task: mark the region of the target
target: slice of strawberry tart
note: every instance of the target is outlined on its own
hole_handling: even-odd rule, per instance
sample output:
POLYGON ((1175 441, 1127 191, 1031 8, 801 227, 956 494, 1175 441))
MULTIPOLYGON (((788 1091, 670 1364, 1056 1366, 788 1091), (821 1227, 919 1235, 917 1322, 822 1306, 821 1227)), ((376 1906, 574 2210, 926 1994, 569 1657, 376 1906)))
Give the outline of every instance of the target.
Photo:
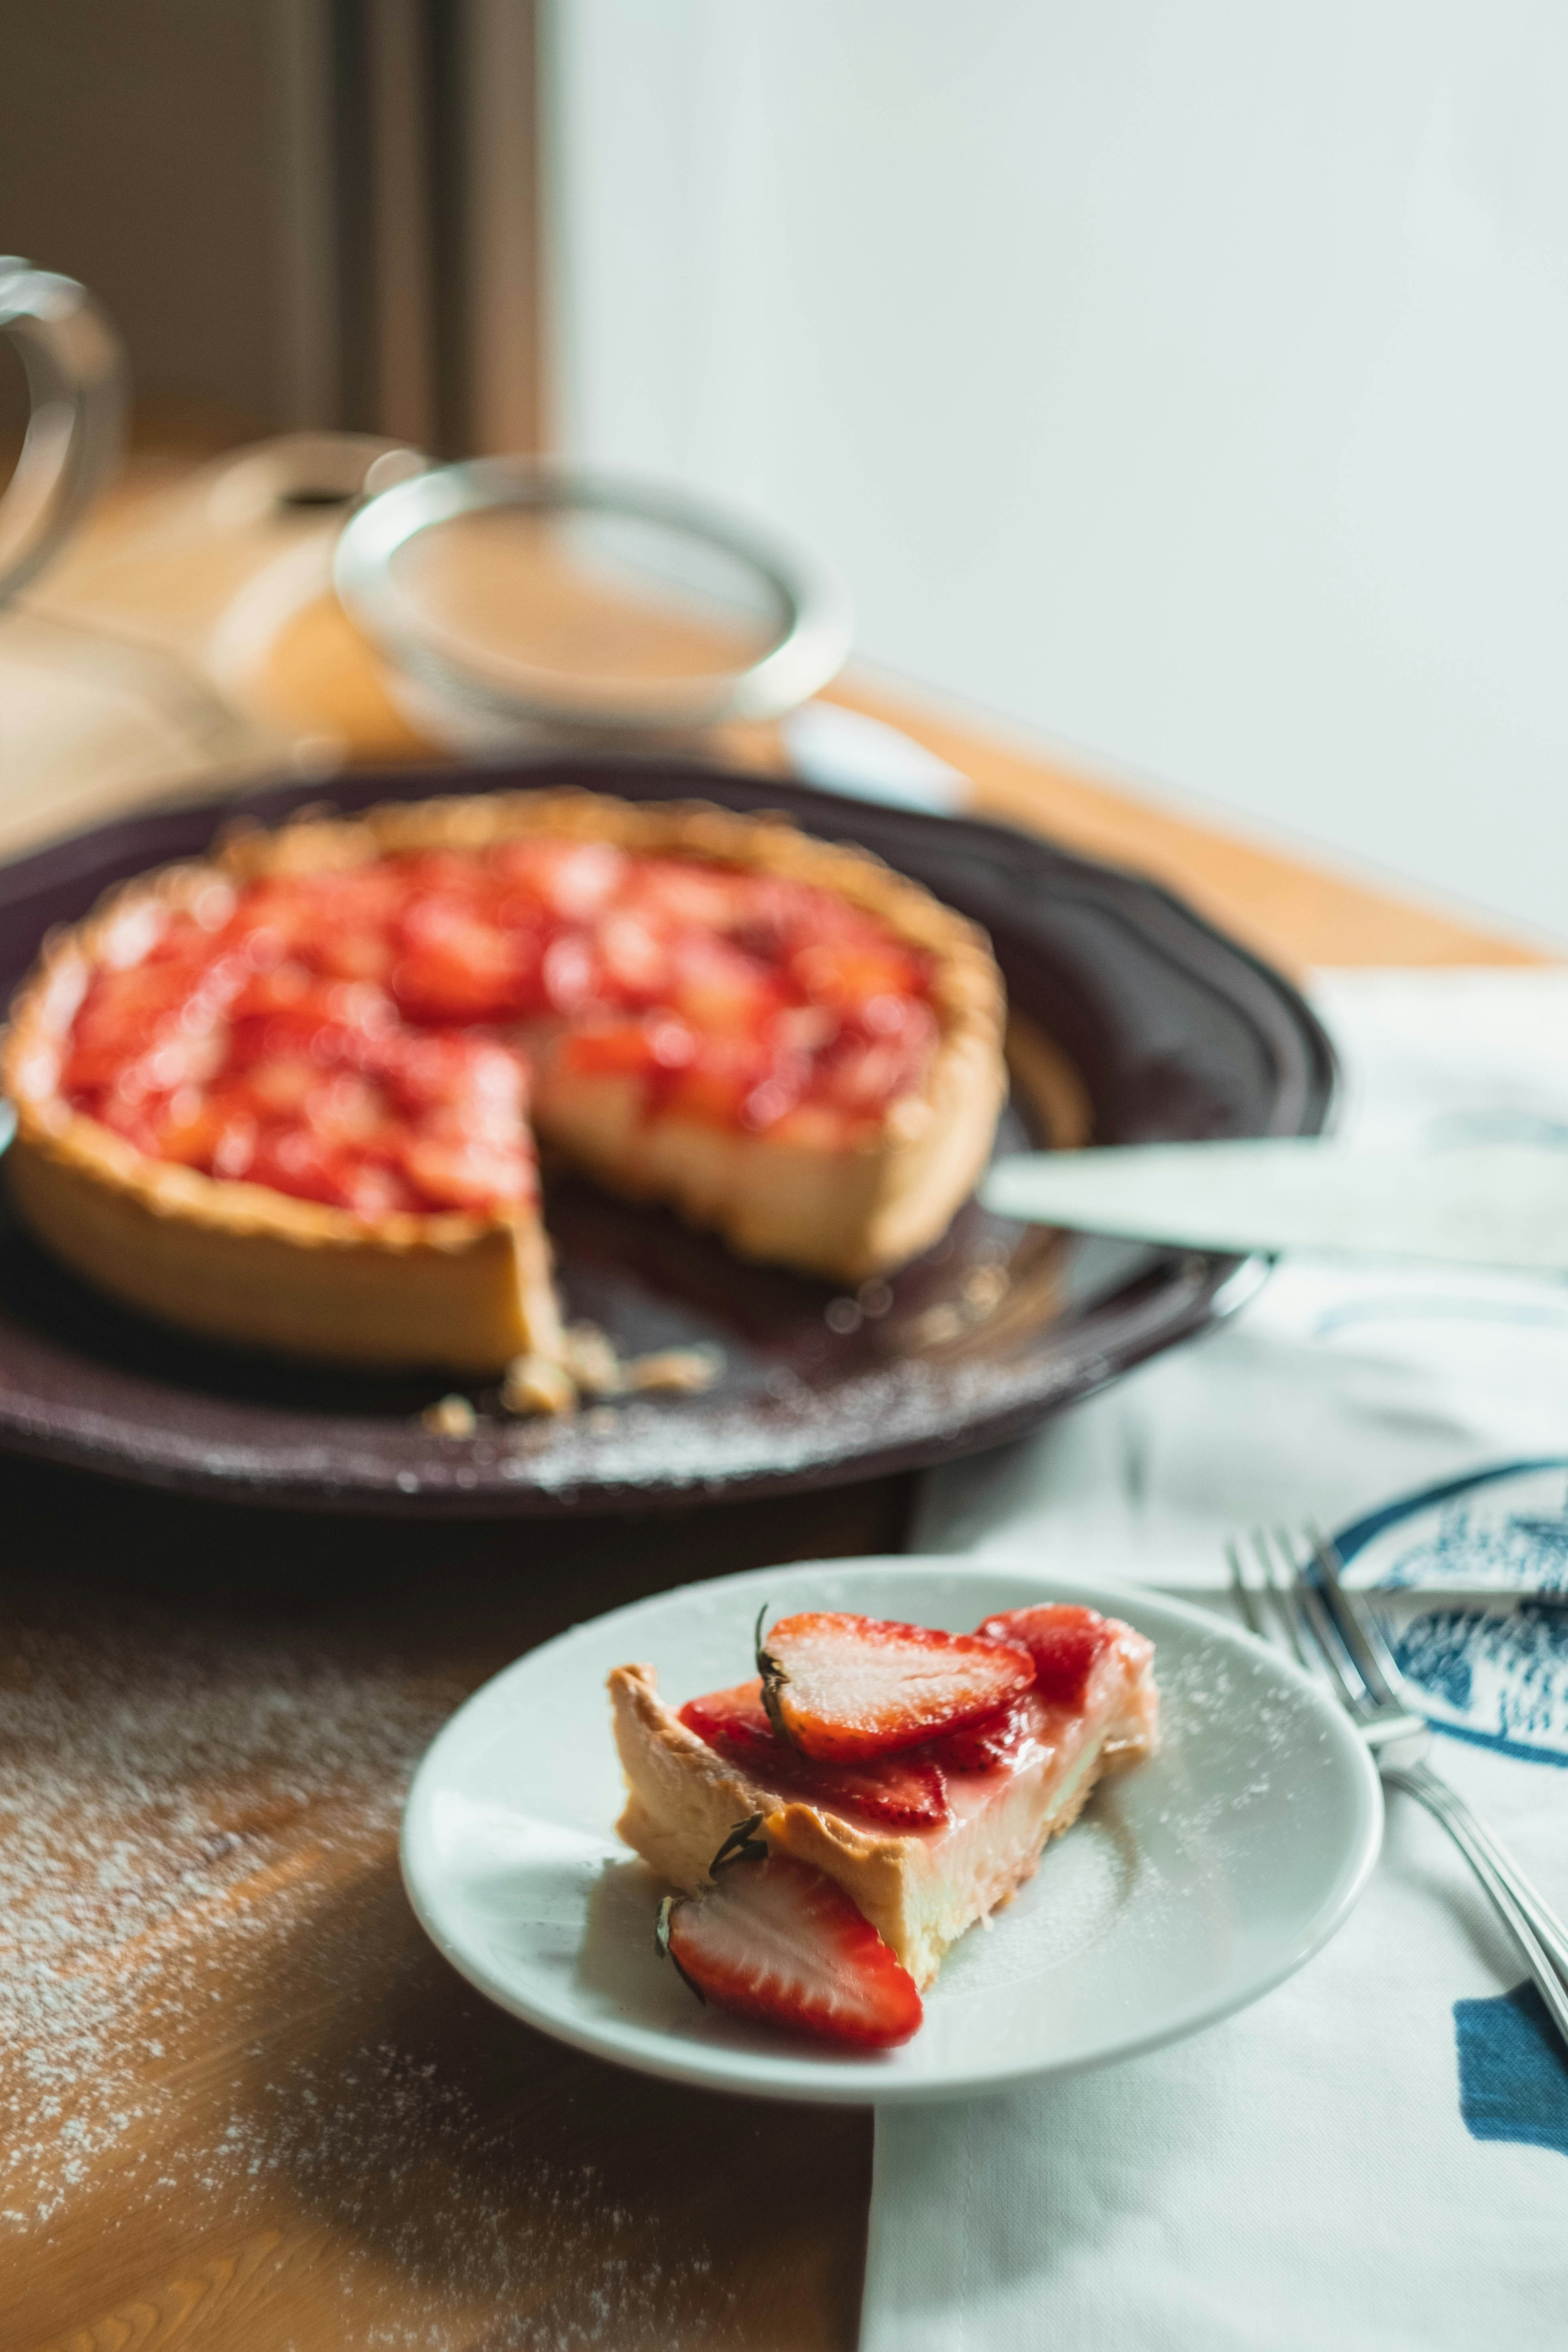
POLYGON ((837 1612, 806 1612, 758 1630, 755 1679, 668 1707, 650 1665, 623 1665, 609 1676, 616 1740, 630 1793, 618 1833, 685 1896, 666 1901, 659 1941, 695 1989, 719 2005, 831 2040, 871 2046, 907 2039, 921 2021, 918 1998, 959 1936, 1008 1900, 1033 1874, 1046 1844, 1075 1821, 1102 1771, 1140 1759, 1155 1745, 1158 1704, 1150 1641, 1125 1624, 1078 1605, 1049 1604, 994 1615, 967 1636, 837 1612), (906 1989, 889 1991, 889 1966, 906 1989))

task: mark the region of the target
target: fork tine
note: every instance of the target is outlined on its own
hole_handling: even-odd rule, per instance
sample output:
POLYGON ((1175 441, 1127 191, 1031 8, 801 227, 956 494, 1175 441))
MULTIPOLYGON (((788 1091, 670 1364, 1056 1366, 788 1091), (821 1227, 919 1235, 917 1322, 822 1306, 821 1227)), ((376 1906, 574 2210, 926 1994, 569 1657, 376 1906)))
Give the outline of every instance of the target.
POLYGON ((1340 1636, 1340 1630, 1323 1604, 1323 1597, 1295 1555, 1295 1546, 1282 1528, 1275 1539, 1289 1562, 1295 1601, 1318 1659, 1344 1705, 1359 1712, 1366 1706, 1366 1687, 1358 1666, 1340 1636))
POLYGON ((1346 1591, 1341 1578, 1342 1563, 1335 1546, 1318 1528, 1310 1524, 1307 1532, 1317 1573, 1317 1588, 1334 1622, 1336 1630, 1374 1698, 1383 1705, 1411 1706, 1400 1670, 1373 1619, 1346 1591))
MULTIPOLYGON (((1289 1591, 1296 1617, 1311 1654, 1310 1663, 1330 1680, 1342 1704, 1358 1712, 1364 1704, 1364 1690, 1354 1665, 1336 1634, 1335 1627, 1312 1583, 1303 1576, 1291 1541, 1284 1530, 1276 1530, 1275 1543, 1289 1572, 1289 1591)), ((1303 1644, 1298 1642, 1298 1654, 1302 1654, 1303 1644)))
POLYGON ((1268 1638, 1260 1610, 1251 1589, 1247 1583, 1238 1544, 1232 1538, 1227 1541, 1225 1549, 1230 1570, 1232 1584, 1241 1612, 1248 1630, 1260 1640, 1268 1638))
POLYGON ((1296 1645, 1294 1629, 1284 1608, 1274 1579, 1266 1530, 1259 1526, 1250 1529, 1247 1538, 1259 1583, 1254 1587, 1260 1616, 1265 1622, 1266 1637, 1294 1649, 1296 1645))
POLYGON ((1252 1529, 1251 1542, 1264 1578, 1267 1590, 1299 1664, 1309 1673, 1315 1671, 1318 1662, 1303 1639, 1304 1630, 1294 1590, 1293 1565, 1286 1552, 1286 1564, 1290 1573, 1282 1575, 1277 1566, 1268 1531, 1261 1527, 1252 1529))

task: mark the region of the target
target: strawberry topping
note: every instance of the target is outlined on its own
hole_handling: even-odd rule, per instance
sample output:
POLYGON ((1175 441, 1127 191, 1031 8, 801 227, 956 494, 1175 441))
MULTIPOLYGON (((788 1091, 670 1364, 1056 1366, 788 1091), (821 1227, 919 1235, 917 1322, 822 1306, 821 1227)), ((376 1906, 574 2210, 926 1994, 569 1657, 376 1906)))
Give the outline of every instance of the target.
POLYGON ((846 1894, 827 1876, 783 1854, 769 1853, 752 1820, 735 1833, 715 1859, 712 1884, 697 1897, 667 1897, 660 1910, 658 1941, 699 1998, 750 2020, 847 2047, 879 2050, 907 2042, 922 2023, 922 2003, 913 1979, 846 1894))
POLYGON ((928 959, 832 891, 783 877, 585 844, 521 839, 488 853, 420 853, 208 888, 188 909, 148 908, 120 927, 77 1012, 61 1080, 66 1099, 151 1156, 375 1216, 395 1210, 488 1212, 532 1198, 536 1176, 526 1117, 531 1044, 563 1078, 612 1077, 637 1087, 645 1117, 676 1115, 826 1150, 851 1150, 923 1076, 937 1041, 928 959))
POLYGON ((1127 1631, 1122 1625, 1087 1607, 1070 1604, 1048 1604, 1001 1613, 987 1619, 978 1630, 983 1638, 1016 1644, 1026 1649, 1034 1664, 1036 1694, 1046 1702, 1081 1710, 1088 1701, 1091 1678, 1101 1658, 1127 1631))
POLYGON ((944 1772, 983 1772, 1002 1768, 1016 1769, 1040 1741, 1046 1729, 1041 1699, 1033 1688, 998 1712, 972 1725, 938 1736, 921 1754, 944 1772))
POLYGON ((763 1702, 776 1733, 807 1757, 837 1763, 883 1757, 994 1717, 1034 1684, 1035 1669, 1028 1652, 998 1637, 962 1635, 846 1613, 811 1612, 778 1621, 758 1649, 763 1702))
POLYGON ((934 1760, 879 1757, 862 1764, 816 1762, 778 1738, 763 1707, 760 1678, 689 1701, 679 1709, 679 1720, 714 1750, 768 1790, 903 1832, 944 1826, 951 1818, 942 1773, 934 1760))

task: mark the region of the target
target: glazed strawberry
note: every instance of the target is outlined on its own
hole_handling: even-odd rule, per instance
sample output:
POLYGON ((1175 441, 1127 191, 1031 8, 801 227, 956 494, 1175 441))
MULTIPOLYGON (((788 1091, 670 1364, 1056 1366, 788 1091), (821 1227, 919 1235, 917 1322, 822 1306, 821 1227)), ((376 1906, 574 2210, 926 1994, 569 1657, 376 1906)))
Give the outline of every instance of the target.
POLYGON ((762 1618, 758 1622, 758 1660, 764 1704, 777 1734, 809 1757, 834 1762, 857 1761, 894 1753, 992 1716, 1032 1685, 1036 1673, 1028 1652, 994 1638, 963 1635, 846 1613, 811 1612, 778 1621, 762 1644, 762 1618))
POLYGON ((435 1137, 407 1102, 390 1101, 376 1137, 326 1131, 310 1082, 324 1071, 352 1070, 387 1084, 429 1044, 448 1058, 464 1039, 494 1057, 534 1037, 566 1076, 629 1080, 643 1114, 770 1137, 817 1154, 873 1141, 889 1104, 919 1087, 940 1041, 927 956, 898 940, 880 920, 813 885, 673 857, 628 855, 602 842, 518 841, 484 856, 456 849, 387 856, 344 869, 282 871, 216 891, 206 910, 153 919, 136 954, 96 971, 73 1021, 63 1084, 68 1100, 156 1157, 166 1131, 171 1159, 221 1177, 237 1150, 220 1114, 196 1097, 252 1081, 247 1181, 373 1216, 398 1209, 484 1213, 532 1197, 532 1152, 521 1141, 525 1104, 504 1134, 470 1087, 452 1091, 447 1129, 435 1137), (500 1027, 508 1044, 474 1034, 500 1027))
POLYGON ((1034 1662, 1037 1693, 1046 1702, 1081 1709, 1087 1702, 1091 1676, 1101 1656, 1119 1638, 1125 1629, 1089 1607, 1068 1604, 1047 1604, 1027 1609, 1003 1612, 987 1619, 978 1630, 983 1638, 1022 1645, 1034 1662))
POLYGON ((679 1711, 679 1719, 713 1748, 739 1762, 783 1747, 764 1709, 760 1678, 689 1700, 679 1711))
POLYGON ((763 1707, 760 1679, 690 1701, 679 1709, 679 1720, 716 1752, 739 1766, 772 1790, 901 1832, 944 1826, 951 1817, 942 1774, 935 1761, 892 1757, 874 1759, 861 1765, 816 1762, 778 1738, 763 1707))
POLYGON ((1002 1710, 975 1723, 938 1737, 921 1754, 942 1772, 982 1772, 1004 1767, 1016 1768, 1043 1730, 1041 1700, 1033 1687, 1002 1710))
POLYGON ((906 2042, 922 2022, 922 2003, 913 1979, 847 1895, 827 1876, 783 1854, 771 1853, 757 1832, 763 1816, 740 1824, 712 1862, 710 1885, 696 1897, 666 1897, 660 1908, 657 1940, 700 2000, 750 2020, 849 2048, 880 2049, 906 2042))

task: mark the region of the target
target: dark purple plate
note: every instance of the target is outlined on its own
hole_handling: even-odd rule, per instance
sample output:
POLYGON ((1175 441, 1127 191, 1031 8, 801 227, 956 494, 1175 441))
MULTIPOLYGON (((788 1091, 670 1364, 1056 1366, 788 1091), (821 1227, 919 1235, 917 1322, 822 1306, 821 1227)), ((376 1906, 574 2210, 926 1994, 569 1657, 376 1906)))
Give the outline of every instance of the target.
MULTIPOLYGON (((163 1332, 78 1285, 6 1220, 0 1223, 0 1447, 166 1487, 282 1506, 467 1516, 644 1508, 826 1485, 956 1458, 1019 1433, 1155 1351, 1209 1326, 1251 1286, 1256 1263, 1059 1234, 1005 1223, 970 1202, 938 1245, 889 1283, 849 1298, 811 1281, 743 1263, 665 1213, 628 1207, 568 1175, 547 1179, 546 1212, 570 1312, 602 1324, 626 1353, 682 1342, 717 1342, 725 1353, 721 1380, 703 1397, 605 1404, 562 1423, 510 1421, 487 1391, 470 1391, 481 1419, 471 1439, 433 1436, 417 1418, 450 1380, 337 1375, 231 1353, 163 1332)), ((624 760, 526 768, 347 773, 329 787, 337 807, 565 779, 645 799, 700 795, 739 809, 780 808, 810 832, 864 844, 988 928, 1024 1044, 997 1149, 1081 1139, 1086 1109, 1098 1142, 1318 1132, 1334 1088, 1332 1057, 1322 1030, 1289 984, 1157 887, 998 826, 859 803, 774 780, 624 760)), ((290 782, 222 802, 135 816, 54 845, 0 871, 0 1003, 29 965, 47 928, 82 916, 109 884, 202 849, 238 809, 273 823, 322 791, 290 782)))

